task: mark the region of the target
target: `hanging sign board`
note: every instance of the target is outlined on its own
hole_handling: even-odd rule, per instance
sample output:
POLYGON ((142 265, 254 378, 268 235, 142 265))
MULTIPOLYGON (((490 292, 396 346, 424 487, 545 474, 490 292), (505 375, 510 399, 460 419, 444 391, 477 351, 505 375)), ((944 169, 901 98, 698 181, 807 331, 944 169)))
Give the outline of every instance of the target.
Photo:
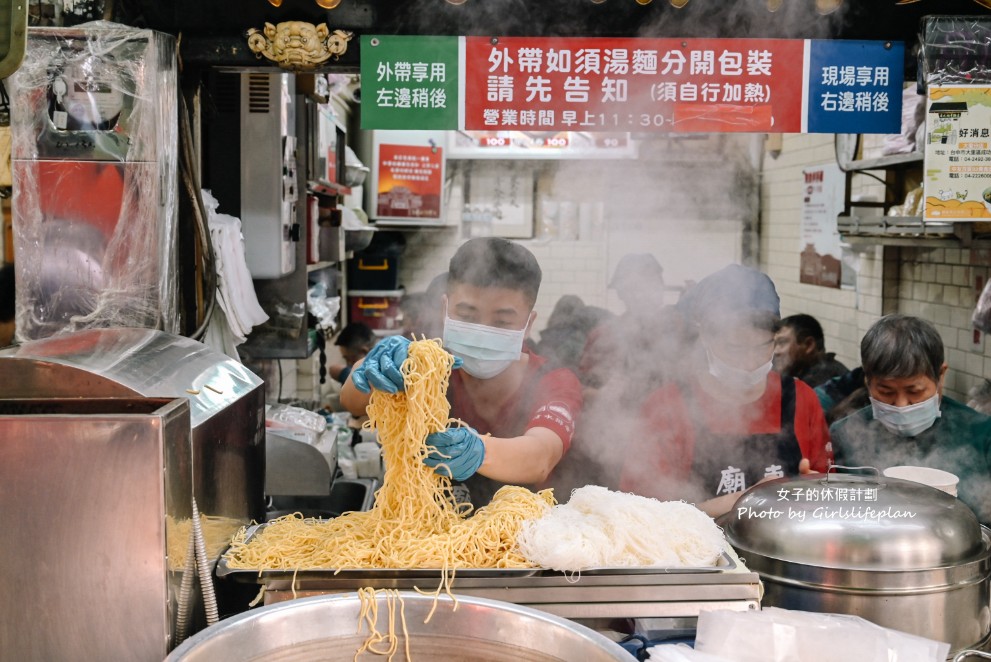
POLYGON ((925 219, 936 221, 970 221, 991 219, 991 86, 941 86, 929 85, 927 92, 927 104, 924 193, 925 197, 925 219))
POLYGON ((904 45, 897 42, 737 39, 545 38, 533 37, 380 37, 363 37, 361 55, 363 79, 362 128, 439 128, 481 131, 564 132, 803 132, 888 133, 900 130, 904 45), (445 88, 445 107, 432 116, 430 126, 413 123, 430 109, 431 92, 420 90, 424 75, 436 66, 457 73, 460 86, 445 88), (390 106, 397 99, 411 99, 418 94, 419 106, 410 101, 405 108, 390 106), (406 76, 406 72, 421 71, 421 81, 406 76), (395 80, 395 71, 403 71, 403 80, 395 80))
POLYGON ((699 40, 611 38, 563 39, 514 37, 495 40, 468 37, 465 72, 465 128, 471 130, 511 126, 552 130, 615 131, 766 131, 801 132, 802 69, 784 63, 801 61, 803 41, 699 40))
POLYGON ((458 126, 459 44, 462 38, 443 36, 426 37, 412 36, 362 36, 361 41, 361 59, 360 63, 362 88, 361 129, 450 129, 458 126))

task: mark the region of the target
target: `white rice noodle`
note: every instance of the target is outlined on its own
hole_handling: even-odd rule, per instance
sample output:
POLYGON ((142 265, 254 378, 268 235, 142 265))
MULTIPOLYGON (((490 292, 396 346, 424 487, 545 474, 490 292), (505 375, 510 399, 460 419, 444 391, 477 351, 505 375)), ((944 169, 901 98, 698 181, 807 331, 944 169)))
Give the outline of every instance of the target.
POLYGON ((568 503, 555 506, 539 519, 526 521, 517 539, 517 545, 521 553, 530 561, 541 567, 573 572, 599 567, 654 566, 669 568, 715 566, 725 546, 722 531, 710 517, 692 505, 679 501, 664 502, 632 494, 611 491, 601 486, 587 486, 575 490, 568 503))

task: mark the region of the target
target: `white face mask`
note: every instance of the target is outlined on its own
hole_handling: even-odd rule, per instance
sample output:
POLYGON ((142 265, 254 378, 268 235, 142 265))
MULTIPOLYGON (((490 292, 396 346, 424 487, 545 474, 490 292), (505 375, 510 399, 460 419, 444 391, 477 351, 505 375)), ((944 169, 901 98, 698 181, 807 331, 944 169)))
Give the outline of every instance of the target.
POLYGON ((497 376, 520 358, 527 327, 520 330, 509 330, 455 320, 445 316, 443 343, 446 349, 463 360, 462 369, 470 375, 480 379, 487 379, 497 376))
POLYGON ((742 390, 753 388, 765 381, 772 368, 772 360, 770 359, 764 364, 753 370, 746 370, 732 366, 721 359, 706 347, 706 352, 709 368, 709 373, 723 384, 731 388, 742 390))
POLYGON ((913 437, 930 428, 941 415, 939 393, 921 402, 901 407, 887 404, 870 397, 874 418, 880 422, 893 433, 906 437, 913 437))

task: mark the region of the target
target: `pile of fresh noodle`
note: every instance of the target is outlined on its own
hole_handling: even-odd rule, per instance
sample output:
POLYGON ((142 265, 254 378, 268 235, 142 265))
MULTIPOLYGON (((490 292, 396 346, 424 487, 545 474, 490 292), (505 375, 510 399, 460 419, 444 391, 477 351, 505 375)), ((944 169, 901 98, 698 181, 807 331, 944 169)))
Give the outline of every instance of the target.
POLYGON ((272 521, 248 541, 244 530, 236 535, 225 557, 230 568, 265 570, 357 569, 382 568, 435 568, 439 569, 528 567, 532 564, 517 551, 516 540, 523 521, 541 516, 555 503, 550 489, 536 494, 522 487, 505 486, 496 493, 491 503, 468 517, 470 508, 455 502, 450 481, 422 463, 429 450, 424 441, 427 434, 446 429, 451 422, 446 392, 454 358, 435 340, 418 340, 409 345, 409 357, 401 367, 407 390, 396 395, 374 390, 367 411, 383 447, 386 470, 383 485, 377 493, 373 508, 366 512, 349 512, 327 521, 288 516, 272 521))
MULTIPOLYGON (((228 545, 232 536, 244 526, 244 520, 219 516, 204 515, 200 514, 200 519, 207 557, 212 560, 216 559, 228 545)), ((177 520, 168 514, 165 519, 168 565, 170 569, 183 569, 186 565, 189 539, 192 535, 192 520, 188 518, 177 520)))
POLYGON ((568 503, 554 506, 541 518, 525 522, 517 539, 518 547, 523 556, 540 567, 573 572, 599 567, 650 566, 669 568, 715 566, 726 546, 722 531, 708 515, 690 504, 679 501, 662 502, 633 494, 614 492, 600 486, 587 486, 575 490, 568 503))

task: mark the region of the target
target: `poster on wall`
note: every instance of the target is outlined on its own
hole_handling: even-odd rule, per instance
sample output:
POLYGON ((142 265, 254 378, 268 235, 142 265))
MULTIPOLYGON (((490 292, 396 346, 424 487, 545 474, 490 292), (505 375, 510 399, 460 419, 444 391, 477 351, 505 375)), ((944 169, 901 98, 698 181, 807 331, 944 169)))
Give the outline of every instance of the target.
POLYGON ((377 187, 376 218, 419 219, 439 219, 441 215, 443 180, 443 149, 438 146, 429 146, 393 144, 380 144, 379 149, 377 187))
POLYGON ((927 113, 925 155, 925 220, 942 221, 974 221, 991 219, 991 86, 941 86, 929 85, 927 92, 927 113))
POLYGON ((836 164, 828 164, 803 170, 800 270, 800 282, 824 287, 837 288, 841 287, 842 248, 837 226, 837 217, 844 207, 845 176, 836 164))
POLYGON ((468 180, 467 195, 463 217, 463 221, 482 223, 489 227, 492 235, 510 238, 529 238, 533 237, 534 217, 534 171, 513 162, 500 162, 477 163, 471 170, 468 180))

